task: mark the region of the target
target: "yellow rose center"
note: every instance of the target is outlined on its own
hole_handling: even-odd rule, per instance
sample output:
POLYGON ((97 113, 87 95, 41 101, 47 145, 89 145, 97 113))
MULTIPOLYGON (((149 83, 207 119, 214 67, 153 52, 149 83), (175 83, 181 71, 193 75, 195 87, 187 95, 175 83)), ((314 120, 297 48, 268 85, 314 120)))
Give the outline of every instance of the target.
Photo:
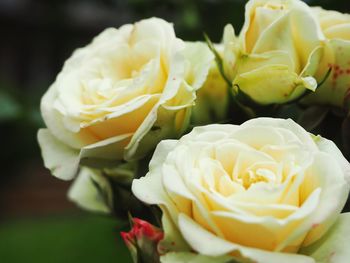
POLYGON ((241 176, 243 186, 246 189, 250 188, 251 185, 260 182, 271 183, 275 181, 276 177, 276 175, 271 171, 267 169, 259 169, 255 171, 249 170, 243 174, 242 178, 241 176))

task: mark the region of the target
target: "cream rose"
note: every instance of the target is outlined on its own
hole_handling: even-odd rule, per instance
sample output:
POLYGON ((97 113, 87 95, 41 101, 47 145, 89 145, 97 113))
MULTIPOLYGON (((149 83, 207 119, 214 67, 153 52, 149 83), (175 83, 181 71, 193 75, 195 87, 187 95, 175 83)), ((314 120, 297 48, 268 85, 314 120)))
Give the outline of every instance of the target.
POLYGON ((38 137, 45 165, 56 176, 63 179, 71 179, 76 174, 79 163, 100 161, 131 160, 140 158, 153 149, 161 139, 178 137, 188 125, 192 106, 196 97, 196 92, 205 81, 213 56, 207 47, 200 43, 186 43, 175 36, 173 25, 159 18, 151 18, 132 24, 124 25, 118 29, 108 28, 99 35, 86 47, 76 50, 64 65, 56 80, 43 97, 41 103, 41 110, 47 129, 39 130, 38 137))
POLYGON ((225 47, 224 60, 225 72, 235 86, 248 95, 256 102, 260 104, 283 103, 294 99, 304 93, 306 89, 314 91, 317 85, 314 75, 322 53, 322 41, 324 37, 319 25, 310 8, 300 0, 251 0, 246 4, 245 21, 241 32, 237 39, 231 25, 226 26, 224 33, 224 43, 225 47))
MULTIPOLYGON (((264 118, 258 118, 246 122, 239 126, 233 125, 210 125, 196 128, 179 140, 165 140, 158 145, 149 166, 149 173, 144 177, 133 181, 132 189, 137 198, 148 204, 157 205, 163 210, 163 226, 166 237, 161 246, 172 251, 194 251, 216 262, 212 257, 222 257, 219 262, 225 262, 227 254, 239 262, 259 262, 263 263, 300 262, 323 262, 319 258, 300 254, 301 249, 312 244, 321 238, 338 218, 347 198, 349 191, 350 164, 346 160, 333 142, 318 136, 314 136, 308 133, 300 126, 291 120, 264 118)), ((176 252, 164 257, 163 262, 176 262, 176 252)), ((185 258, 193 254, 178 254, 185 258)))
POLYGON ((325 48, 325 53, 318 68, 316 76, 320 81, 331 67, 332 70, 331 75, 315 93, 308 96, 308 101, 342 107, 349 109, 350 107, 350 42, 350 14, 343 14, 336 11, 328 11, 318 7, 312 8, 312 10, 318 19, 324 34, 327 38, 325 48))

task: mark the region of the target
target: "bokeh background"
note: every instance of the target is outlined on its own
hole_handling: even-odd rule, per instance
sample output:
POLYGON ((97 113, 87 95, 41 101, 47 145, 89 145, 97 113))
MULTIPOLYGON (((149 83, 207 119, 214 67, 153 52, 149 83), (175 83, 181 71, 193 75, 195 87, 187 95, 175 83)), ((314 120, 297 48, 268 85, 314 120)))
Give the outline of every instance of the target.
MULTIPOLYGON (((245 1, 238 0, 50 0, 0 0, 0 227, 0 262, 8 263, 25 262, 63 262, 67 263, 80 262, 131 262, 127 251, 124 247, 119 236, 119 231, 128 227, 117 220, 99 215, 93 215, 83 212, 65 198, 70 183, 53 178, 43 166, 36 138, 37 129, 44 126, 39 109, 40 98, 53 81, 65 61, 75 48, 88 44, 93 37, 107 27, 118 27, 123 24, 134 22, 143 18, 158 16, 174 23, 176 32, 179 37, 186 40, 203 40, 203 32, 207 33, 213 41, 220 41, 224 25, 231 22, 238 33, 243 23, 245 1)), ((308 0, 308 4, 349 13, 350 5, 348 0, 308 0)))

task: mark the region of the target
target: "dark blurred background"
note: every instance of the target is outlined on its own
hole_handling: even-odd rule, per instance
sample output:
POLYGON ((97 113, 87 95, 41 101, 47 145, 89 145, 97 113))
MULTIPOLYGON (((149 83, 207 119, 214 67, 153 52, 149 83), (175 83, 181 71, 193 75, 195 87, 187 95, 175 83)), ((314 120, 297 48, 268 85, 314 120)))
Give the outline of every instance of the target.
MULTIPOLYGON (((115 27, 153 16, 161 17, 174 23, 177 35, 184 40, 202 40, 204 31, 216 42, 220 41, 224 25, 231 22, 238 33, 243 21, 245 1, 237 0, 91 0, 71 1, 67 0, 0 0, 0 169, 0 262, 67 262, 131 262, 118 233, 125 226, 114 219, 82 212, 66 199, 66 192, 70 183, 53 178, 43 166, 36 138, 37 129, 44 126, 39 111, 40 98, 52 82, 66 60, 75 48, 86 45, 96 35, 107 27, 115 27)), ((348 0, 338 1, 323 0, 317 1, 305 1, 312 5, 320 5, 326 8, 349 13, 350 7, 348 0)))

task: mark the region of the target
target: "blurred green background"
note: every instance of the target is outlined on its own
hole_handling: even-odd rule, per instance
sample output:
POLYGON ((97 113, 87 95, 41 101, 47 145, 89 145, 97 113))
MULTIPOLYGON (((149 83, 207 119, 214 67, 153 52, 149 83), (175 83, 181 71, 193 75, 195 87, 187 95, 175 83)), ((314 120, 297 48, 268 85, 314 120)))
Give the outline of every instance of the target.
MULTIPOLYGON (((74 1, 62 0, 0 0, 0 162, 1 166, 0 179, 0 262, 8 263, 17 262, 68 262, 131 262, 130 258, 119 236, 119 231, 128 227, 115 219, 83 212, 66 200, 66 192, 70 183, 57 180, 44 169, 36 139, 36 133, 39 127, 44 127, 39 110, 40 98, 53 81, 65 61, 75 48, 85 45, 97 34, 107 27, 115 27, 153 16, 157 16, 173 22, 178 36, 186 40, 202 40, 204 31, 216 42, 220 41, 224 25, 231 22, 238 33, 243 21, 245 1, 239 0, 101 0, 78 0, 74 1)), ((323 0, 315 1, 305 1, 311 5, 320 5, 325 8, 349 12, 350 8, 348 0, 338 1, 323 0)))

